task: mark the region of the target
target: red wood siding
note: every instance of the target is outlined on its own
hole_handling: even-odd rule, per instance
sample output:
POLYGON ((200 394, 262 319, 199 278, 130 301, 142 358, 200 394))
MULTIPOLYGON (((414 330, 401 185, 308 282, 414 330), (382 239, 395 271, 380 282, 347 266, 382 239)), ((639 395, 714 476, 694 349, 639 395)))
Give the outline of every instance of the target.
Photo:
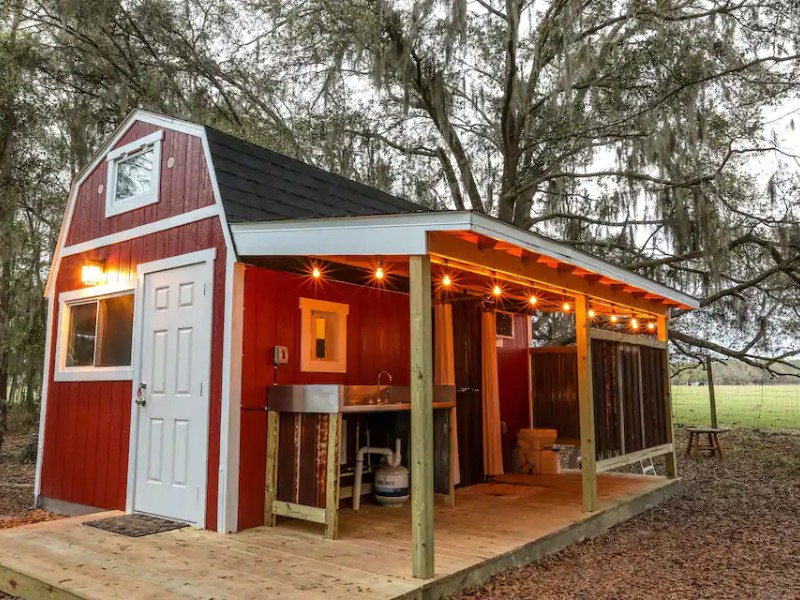
MULTIPOLYGON (((108 162, 104 158, 79 187, 72 219, 66 242, 68 246, 125 230, 213 204, 214 198, 210 176, 207 166, 201 138, 166 128, 162 142, 159 199, 157 203, 108 218, 105 217, 105 210, 108 162), (171 169, 166 166, 170 157, 176 159, 171 169), (101 184, 104 192, 97 192, 101 184)), ((119 147, 163 128, 147 123, 136 121, 115 146, 119 147)))
POLYGON ((41 488, 41 496, 108 509, 125 509, 130 421, 131 381, 103 382, 54 382, 53 376, 56 354, 56 329, 58 321, 58 293, 81 288, 80 275, 81 267, 89 260, 105 260, 109 276, 121 279, 135 278, 138 264, 209 248, 217 248, 214 276, 209 448, 206 528, 216 529, 220 421, 222 386, 222 343, 223 339, 226 247, 221 224, 217 218, 211 218, 100 249, 63 258, 54 288, 55 298, 49 379, 41 488))
POLYGON ((500 418, 506 423, 507 429, 503 439, 504 461, 506 468, 510 467, 511 458, 516 442, 517 435, 520 429, 529 427, 529 378, 528 374, 529 346, 526 323, 529 316, 516 314, 514 318, 514 339, 504 338, 502 347, 498 346, 497 351, 500 402, 500 418))
POLYGON ((409 308, 407 295, 336 282, 315 282, 308 277, 248 266, 245 272, 242 380, 241 450, 240 465, 239 530, 263 524, 266 445, 266 415, 267 389, 273 382, 272 350, 275 345, 286 345, 289 351, 289 363, 278 368, 277 382, 283 384, 322 383, 347 384, 366 384, 376 382, 378 373, 383 370, 391 371, 394 385, 408 385, 410 364, 409 335, 409 308), (347 331, 347 373, 305 373, 300 371, 300 296, 348 304, 347 331))

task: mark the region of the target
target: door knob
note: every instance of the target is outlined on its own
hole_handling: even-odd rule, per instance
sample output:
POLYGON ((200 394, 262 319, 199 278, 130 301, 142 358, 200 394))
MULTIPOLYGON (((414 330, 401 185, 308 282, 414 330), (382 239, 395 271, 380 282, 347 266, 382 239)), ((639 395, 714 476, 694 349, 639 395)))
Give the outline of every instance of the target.
POLYGON ((142 382, 138 385, 135 403, 143 408, 146 404, 146 398, 144 392, 147 387, 146 383, 142 382))

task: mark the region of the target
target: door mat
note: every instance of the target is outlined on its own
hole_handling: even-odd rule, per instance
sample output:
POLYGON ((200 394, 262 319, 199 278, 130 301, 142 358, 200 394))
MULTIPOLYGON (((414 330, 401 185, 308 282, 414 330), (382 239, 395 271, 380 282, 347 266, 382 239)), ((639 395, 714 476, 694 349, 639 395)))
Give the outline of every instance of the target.
POLYGON ((88 526, 129 537, 141 537, 161 533, 178 529, 188 527, 187 523, 141 514, 129 514, 125 515, 84 522, 83 524, 88 526))

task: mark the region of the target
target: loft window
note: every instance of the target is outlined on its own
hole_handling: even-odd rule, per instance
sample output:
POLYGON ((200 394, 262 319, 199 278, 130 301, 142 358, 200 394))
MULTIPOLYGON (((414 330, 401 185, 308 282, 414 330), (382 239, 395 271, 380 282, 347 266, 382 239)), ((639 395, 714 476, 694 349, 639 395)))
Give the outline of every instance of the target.
POLYGON ((512 314, 503 312, 496 312, 495 316, 496 326, 496 335, 500 338, 514 338, 514 318, 512 314))
POLYGON ((163 136, 163 129, 110 152, 107 156, 108 166, 108 174, 106 204, 106 217, 113 216, 157 202, 160 179, 161 147, 163 136))
POLYGON ((59 308, 58 350, 55 380, 123 380, 132 378, 131 364, 134 308, 134 293, 130 284, 116 284, 112 286, 63 293, 59 298, 59 308))
POLYGON ((301 311, 301 354, 300 367, 303 372, 325 372, 342 373, 346 372, 347 320, 349 305, 305 298, 300 298, 299 307, 301 311))

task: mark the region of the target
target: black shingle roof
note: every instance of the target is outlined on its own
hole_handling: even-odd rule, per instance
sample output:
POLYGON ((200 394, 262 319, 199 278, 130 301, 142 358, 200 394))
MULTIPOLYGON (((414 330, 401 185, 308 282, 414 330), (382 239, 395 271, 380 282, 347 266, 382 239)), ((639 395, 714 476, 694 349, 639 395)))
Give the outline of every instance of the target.
POLYGON ((207 139, 224 209, 229 222, 264 221, 321 217, 337 217, 426 212, 430 209, 250 143, 206 126, 207 139))

